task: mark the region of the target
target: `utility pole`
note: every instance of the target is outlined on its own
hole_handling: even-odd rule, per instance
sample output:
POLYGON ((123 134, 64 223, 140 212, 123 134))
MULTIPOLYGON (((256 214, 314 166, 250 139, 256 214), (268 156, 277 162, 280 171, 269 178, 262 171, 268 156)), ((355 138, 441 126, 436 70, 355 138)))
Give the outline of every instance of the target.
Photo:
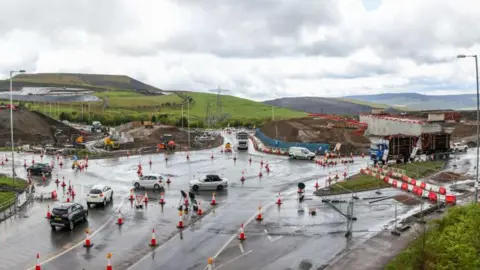
POLYGON ((188 132, 188 152, 190 149, 190 109, 189 102, 190 104, 190 99, 188 99, 187 108, 187 114, 188 120, 187 118, 188 132))
POLYGON ((219 87, 216 89, 212 89, 208 91, 217 93, 217 113, 219 118, 221 119, 223 116, 222 103, 221 98, 221 94, 223 93, 230 92, 230 90, 222 89, 219 87))

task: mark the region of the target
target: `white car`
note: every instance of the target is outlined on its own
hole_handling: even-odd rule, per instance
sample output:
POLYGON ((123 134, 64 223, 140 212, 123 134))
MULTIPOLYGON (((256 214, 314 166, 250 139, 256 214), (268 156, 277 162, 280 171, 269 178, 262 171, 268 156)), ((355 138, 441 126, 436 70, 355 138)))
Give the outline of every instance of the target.
POLYGON ((221 176, 215 175, 207 175, 197 179, 191 180, 189 184, 191 189, 194 191, 205 190, 214 190, 221 191, 228 188, 228 179, 224 178, 219 177, 221 176))
POLYGON ((147 174, 149 175, 144 175, 138 179, 133 181, 132 183, 133 185, 136 189, 141 188, 152 188, 156 190, 159 190, 164 189, 164 179, 161 175, 157 174, 147 174))
POLYGON ((289 150, 289 157, 292 159, 307 159, 314 160, 316 156, 315 153, 312 152, 306 148, 302 147, 290 147, 289 150))
POLYGON ((86 198, 87 205, 89 208, 92 204, 105 206, 109 203, 113 203, 113 191, 109 186, 103 185, 96 185, 91 188, 86 198))
POLYGON ((458 143, 454 143, 452 149, 455 152, 460 152, 462 151, 467 152, 468 148, 468 147, 465 143, 461 142, 456 142, 458 143))

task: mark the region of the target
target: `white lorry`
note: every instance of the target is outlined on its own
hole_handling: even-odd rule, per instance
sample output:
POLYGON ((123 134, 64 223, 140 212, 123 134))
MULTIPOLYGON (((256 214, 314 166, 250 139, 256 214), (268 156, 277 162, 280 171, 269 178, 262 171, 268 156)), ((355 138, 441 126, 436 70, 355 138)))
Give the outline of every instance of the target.
POLYGON ((245 131, 239 131, 236 136, 237 142, 237 149, 240 150, 248 150, 248 146, 249 134, 245 131))

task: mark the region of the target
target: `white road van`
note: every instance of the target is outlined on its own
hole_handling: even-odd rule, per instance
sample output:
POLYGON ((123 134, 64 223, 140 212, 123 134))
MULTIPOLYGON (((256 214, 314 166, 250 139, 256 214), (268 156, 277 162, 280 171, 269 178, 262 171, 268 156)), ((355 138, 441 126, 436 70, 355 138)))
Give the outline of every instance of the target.
POLYGON ((316 155, 312 152, 306 148, 302 147, 290 147, 289 150, 289 157, 293 159, 308 159, 312 160, 315 159, 316 155))

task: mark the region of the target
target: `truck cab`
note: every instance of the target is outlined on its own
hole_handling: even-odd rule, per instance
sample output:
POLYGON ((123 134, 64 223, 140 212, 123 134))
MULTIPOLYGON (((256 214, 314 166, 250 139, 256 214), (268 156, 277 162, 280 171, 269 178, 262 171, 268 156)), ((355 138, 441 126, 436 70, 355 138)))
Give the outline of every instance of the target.
POLYGON ((238 132, 236 137, 237 139, 237 146, 238 150, 248 150, 248 145, 249 135, 248 133, 244 131, 239 131, 241 132, 238 132))
POLYGON ((384 158, 384 155, 387 151, 387 157, 388 155, 388 151, 389 147, 388 143, 383 142, 381 143, 372 143, 370 149, 370 156, 375 165, 378 163, 380 163, 384 165, 387 161, 387 158, 384 158))

